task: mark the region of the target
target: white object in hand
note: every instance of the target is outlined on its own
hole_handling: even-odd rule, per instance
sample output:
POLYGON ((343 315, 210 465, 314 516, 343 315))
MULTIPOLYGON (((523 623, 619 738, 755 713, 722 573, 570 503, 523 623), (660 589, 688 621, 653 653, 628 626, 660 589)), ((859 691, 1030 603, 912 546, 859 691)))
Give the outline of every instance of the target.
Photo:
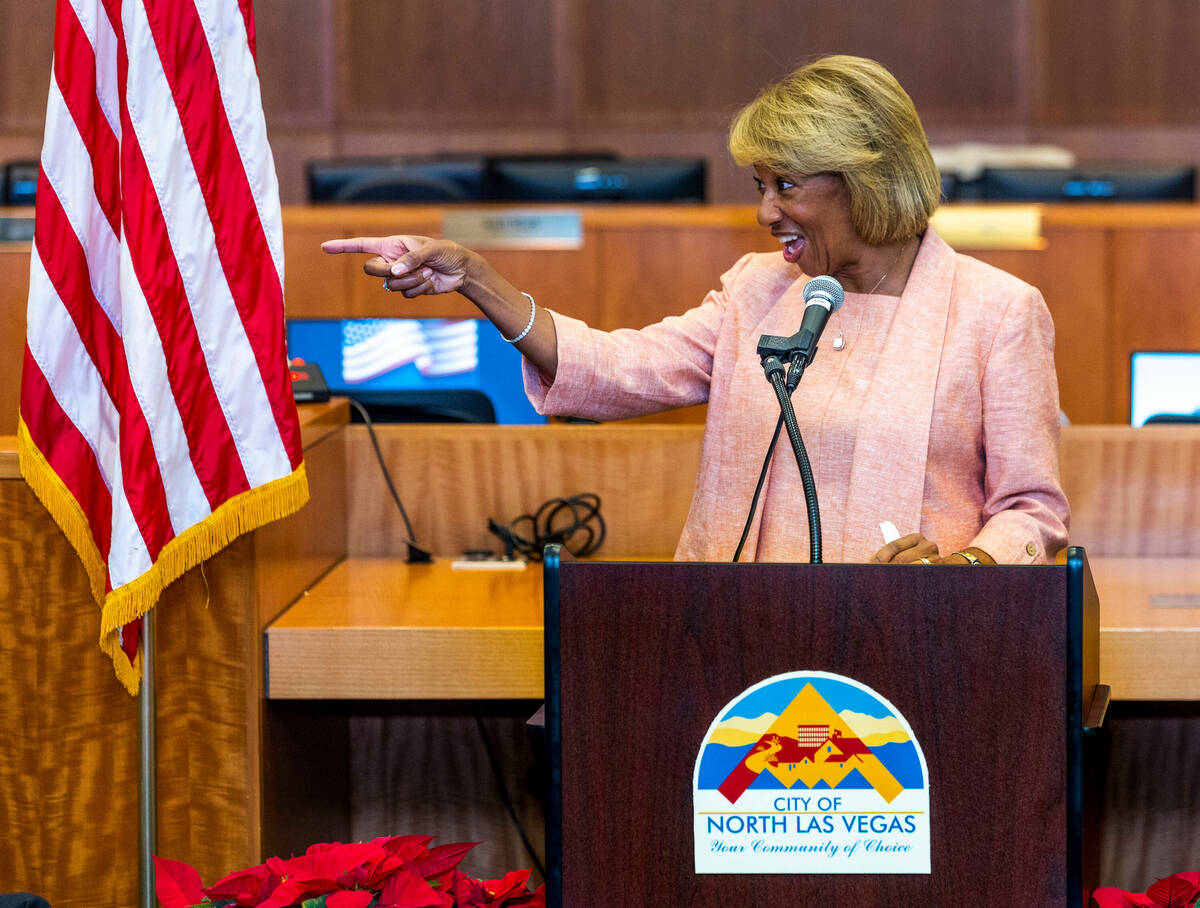
POLYGON ((900 534, 894 524, 889 521, 884 521, 880 524, 880 528, 885 544, 888 544, 897 540, 900 538, 900 534))

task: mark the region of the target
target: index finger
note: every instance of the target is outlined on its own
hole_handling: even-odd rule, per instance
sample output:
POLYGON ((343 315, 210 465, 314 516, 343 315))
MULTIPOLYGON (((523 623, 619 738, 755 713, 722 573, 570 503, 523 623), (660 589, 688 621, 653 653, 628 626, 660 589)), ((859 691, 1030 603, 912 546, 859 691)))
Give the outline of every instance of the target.
POLYGON ((356 237, 354 238, 344 238, 325 241, 321 245, 322 251, 329 254, 350 253, 365 253, 379 255, 383 253, 384 237, 356 237))

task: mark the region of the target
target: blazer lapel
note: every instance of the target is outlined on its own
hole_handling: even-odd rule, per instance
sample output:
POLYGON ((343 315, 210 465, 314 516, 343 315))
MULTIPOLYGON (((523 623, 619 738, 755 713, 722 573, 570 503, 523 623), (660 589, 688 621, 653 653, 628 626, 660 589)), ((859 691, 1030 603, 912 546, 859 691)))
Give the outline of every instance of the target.
POLYGON ((932 414, 954 279, 955 253, 929 228, 920 248, 871 384, 871 391, 859 417, 846 510, 842 558, 873 552, 883 543, 877 528, 882 520, 891 520, 903 534, 919 531, 932 414))

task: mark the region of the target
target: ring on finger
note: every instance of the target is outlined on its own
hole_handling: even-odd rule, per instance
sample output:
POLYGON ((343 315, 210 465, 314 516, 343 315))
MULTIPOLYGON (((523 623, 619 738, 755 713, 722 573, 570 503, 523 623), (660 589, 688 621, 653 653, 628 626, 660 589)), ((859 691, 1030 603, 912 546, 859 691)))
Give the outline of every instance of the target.
POLYGON ((392 292, 392 288, 389 285, 388 279, 385 279, 382 285, 384 290, 388 292, 392 292))
POLYGON ((928 557, 921 557, 919 560, 922 564, 929 565, 933 563, 928 557))

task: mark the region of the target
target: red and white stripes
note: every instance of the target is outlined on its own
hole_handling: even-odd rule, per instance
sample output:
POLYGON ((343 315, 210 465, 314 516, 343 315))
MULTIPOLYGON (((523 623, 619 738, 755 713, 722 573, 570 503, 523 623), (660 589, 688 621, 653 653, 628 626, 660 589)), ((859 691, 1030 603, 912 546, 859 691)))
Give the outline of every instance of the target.
POLYGON ((277 185, 259 95, 250 0, 58 0, 54 61, 38 190, 21 413, 22 472, 66 532, 88 567, 96 597, 103 602, 101 639, 127 686, 136 690, 139 666, 121 654, 118 630, 150 608, 164 585, 238 534, 298 508, 307 496, 284 344, 282 227, 277 185))

